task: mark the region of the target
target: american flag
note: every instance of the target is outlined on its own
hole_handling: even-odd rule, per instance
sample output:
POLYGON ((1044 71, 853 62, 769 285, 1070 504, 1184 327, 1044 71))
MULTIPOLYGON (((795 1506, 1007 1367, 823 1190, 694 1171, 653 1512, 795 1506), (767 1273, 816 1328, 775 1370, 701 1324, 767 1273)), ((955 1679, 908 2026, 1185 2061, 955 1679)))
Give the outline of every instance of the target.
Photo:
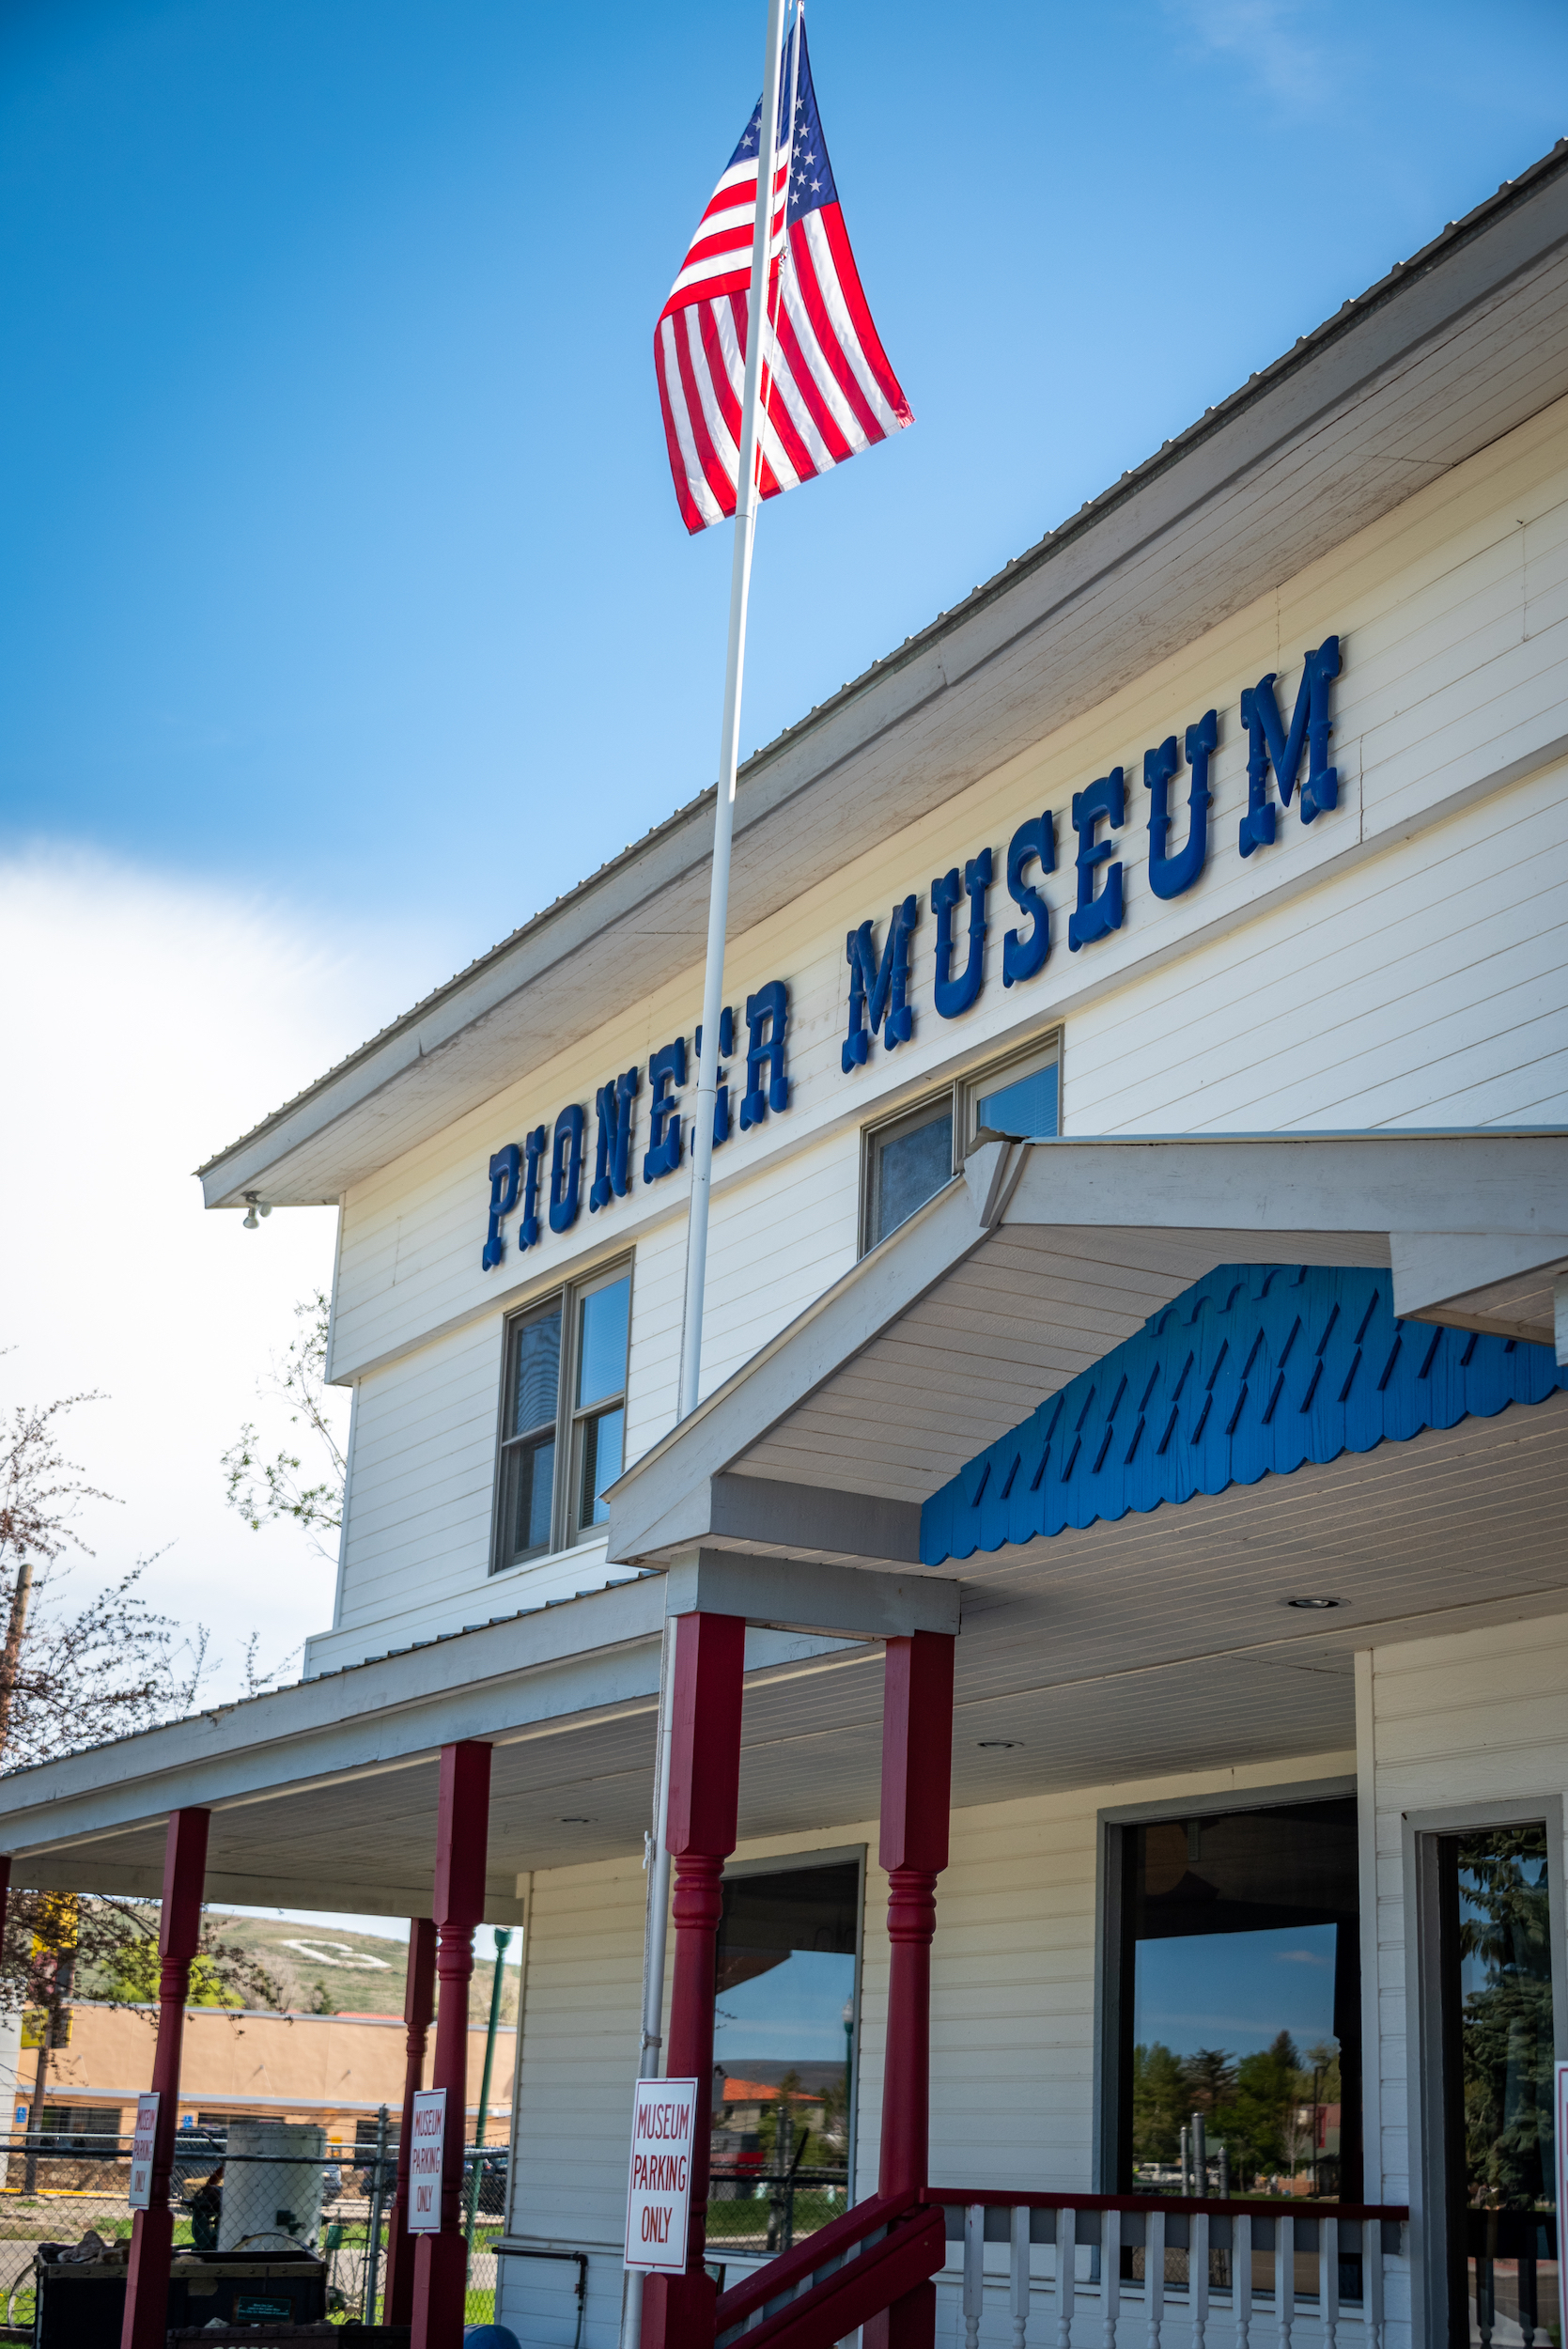
MULTIPOLYGON (((846 230, 815 99, 803 23, 799 18, 783 58, 768 307, 773 331, 763 355, 760 489, 765 499, 811 478, 912 422, 911 411, 884 352, 868 309, 846 230)), ((672 472, 682 516, 692 534, 733 515, 737 507, 742 397, 761 125, 760 100, 695 232, 655 332, 655 357, 672 472)))

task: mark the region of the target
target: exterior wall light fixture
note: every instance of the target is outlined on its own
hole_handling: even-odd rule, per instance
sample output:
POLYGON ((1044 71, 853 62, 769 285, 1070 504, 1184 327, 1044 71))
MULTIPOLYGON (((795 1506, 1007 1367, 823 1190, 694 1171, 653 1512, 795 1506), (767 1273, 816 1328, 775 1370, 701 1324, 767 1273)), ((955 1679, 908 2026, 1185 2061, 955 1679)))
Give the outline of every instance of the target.
POLYGON ((258 1228, 258 1218, 265 1218, 271 1214, 272 1207, 262 1200, 256 1191, 248 1191, 243 1194, 247 1204, 247 1213, 242 1221, 242 1228, 253 1231, 258 1228))

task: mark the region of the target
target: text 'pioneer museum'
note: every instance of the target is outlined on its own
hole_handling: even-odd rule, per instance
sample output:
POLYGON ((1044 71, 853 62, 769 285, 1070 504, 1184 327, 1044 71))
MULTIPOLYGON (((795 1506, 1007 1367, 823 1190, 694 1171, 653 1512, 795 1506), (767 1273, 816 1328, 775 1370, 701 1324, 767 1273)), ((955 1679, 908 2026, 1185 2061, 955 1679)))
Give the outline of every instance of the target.
MULTIPOLYGON (((209 1206, 338 1204, 330 1372, 354 1397, 336 1601, 296 1687, 7 1779, 0 1835, 19 1883, 435 1919, 454 2032, 470 1935, 483 1919, 526 1932, 498 2316, 528 2345, 893 2342, 1440 2345, 1559 2341, 1553 2061, 1568 2052, 1563 1876, 1568 1670, 1568 150, 1559 149, 751 761, 737 794, 701 1407, 675 1423, 712 794, 696 799, 203 1169, 209 1206), (625 2237, 662 1672, 674 1890, 662 2069, 697 2086, 687 2265, 629 2289, 625 2237)), ((398 2283, 414 2341, 456 2349, 463 2236, 448 2146, 444 2213, 398 2283)))

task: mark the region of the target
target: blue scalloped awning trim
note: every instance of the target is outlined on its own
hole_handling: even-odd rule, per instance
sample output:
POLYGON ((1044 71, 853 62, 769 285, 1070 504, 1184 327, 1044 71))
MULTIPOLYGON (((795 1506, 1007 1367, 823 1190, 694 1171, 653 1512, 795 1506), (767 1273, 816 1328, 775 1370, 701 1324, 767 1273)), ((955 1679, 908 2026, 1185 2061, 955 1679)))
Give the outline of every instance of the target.
POLYGON ((1388 1271, 1341 1268, 1231 1266, 1211 1272, 969 1464, 922 1506, 921 1557, 928 1566, 1140 1512, 1340 1456, 1499 1411, 1510 1403, 1535 1404, 1568 1383, 1548 1346, 1396 1318, 1388 1271))

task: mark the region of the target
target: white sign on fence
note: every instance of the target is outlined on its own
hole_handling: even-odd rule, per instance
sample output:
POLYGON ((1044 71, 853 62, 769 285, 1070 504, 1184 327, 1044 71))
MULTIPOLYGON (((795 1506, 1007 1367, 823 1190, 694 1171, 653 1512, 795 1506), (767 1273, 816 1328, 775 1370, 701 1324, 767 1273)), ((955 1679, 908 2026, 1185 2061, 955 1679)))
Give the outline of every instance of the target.
POLYGON ((639 2080, 635 2092, 625 2262, 629 2269, 680 2274, 686 2266, 692 2152, 698 2108, 697 2079, 639 2080))
POLYGON ((410 2172, 410 2195, 408 2222, 411 2232, 440 2232, 442 2221, 442 2178, 444 2144, 446 2090, 434 2089, 416 2092, 413 2098, 410 2172))
POLYGON ((138 2095, 135 2117, 128 2200, 132 2209, 147 2209, 150 2205, 152 2164, 160 2098, 159 2092, 148 2092, 138 2095))

